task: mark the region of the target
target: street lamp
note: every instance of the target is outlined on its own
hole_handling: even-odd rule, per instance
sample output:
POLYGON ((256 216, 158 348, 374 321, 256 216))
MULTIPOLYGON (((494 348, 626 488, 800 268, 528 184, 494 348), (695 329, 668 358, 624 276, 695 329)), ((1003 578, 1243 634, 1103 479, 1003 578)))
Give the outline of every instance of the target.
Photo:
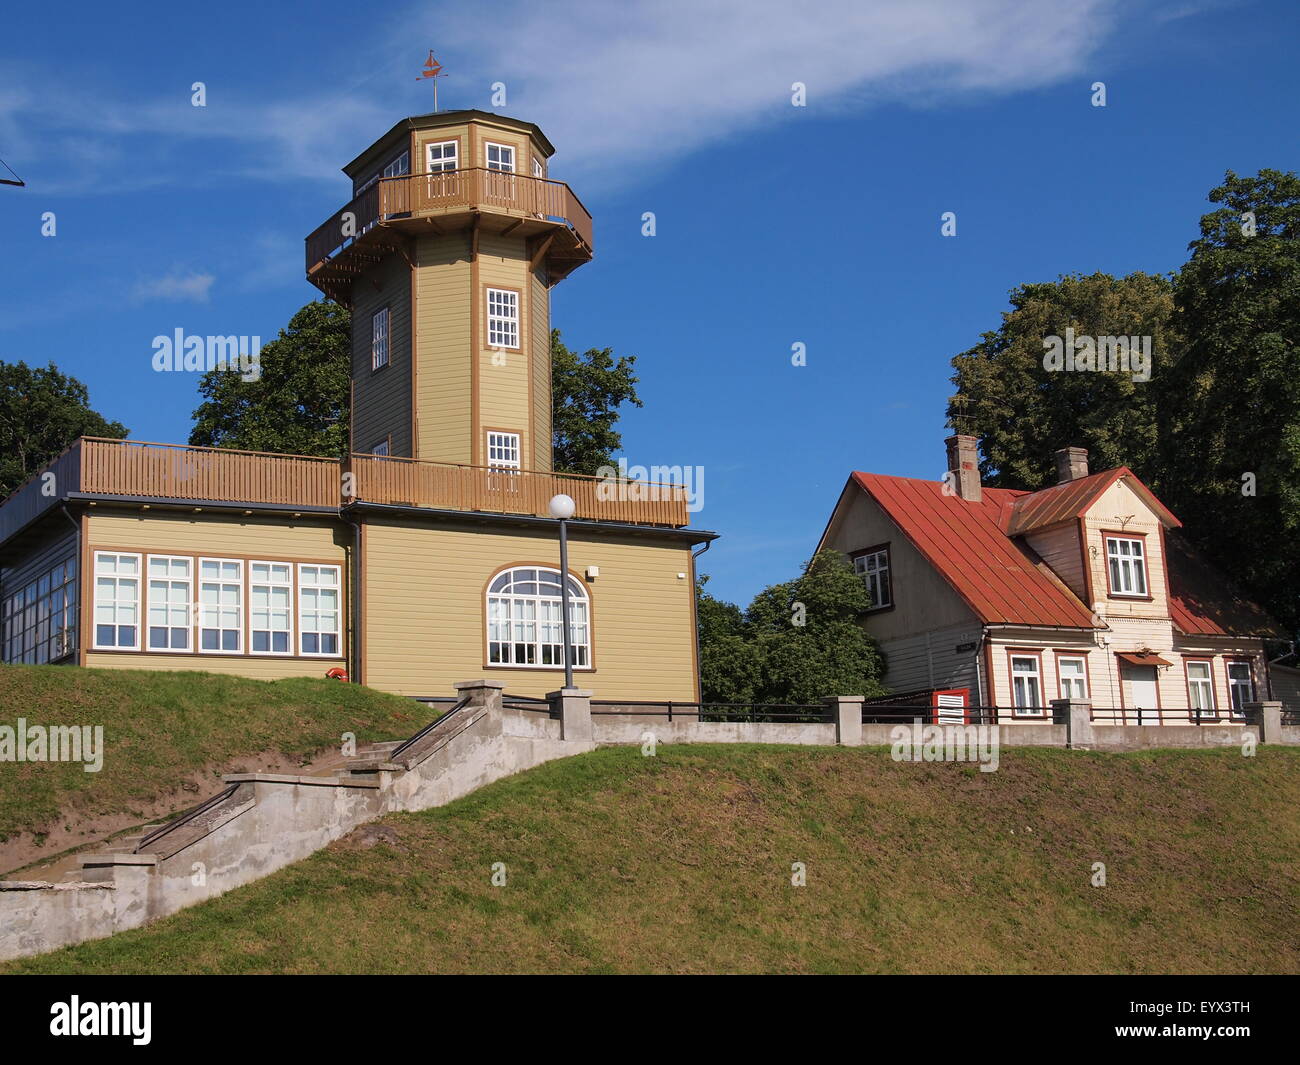
POLYGON ((576 509, 575 501, 567 494, 557 494, 550 499, 548 508, 552 517, 558 519, 560 528, 560 575, 562 611, 563 649, 565 672, 565 689, 573 689, 572 654, 571 649, 568 574, 567 520, 572 518, 576 509))

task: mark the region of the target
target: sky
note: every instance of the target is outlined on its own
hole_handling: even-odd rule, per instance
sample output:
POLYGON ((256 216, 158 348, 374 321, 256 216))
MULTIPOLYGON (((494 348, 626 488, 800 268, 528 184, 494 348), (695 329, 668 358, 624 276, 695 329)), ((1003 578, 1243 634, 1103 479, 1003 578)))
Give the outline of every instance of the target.
POLYGON ((691 524, 722 534, 699 563, 715 596, 745 604, 761 587, 794 577, 812 551, 851 470, 941 479, 952 359, 999 325, 1013 287, 1077 272, 1176 271, 1224 171, 1300 170, 1293 104, 1300 95, 1300 4, 1235 0, 887 0, 627 2, 333 3, 126 4, 75 3, 9 6, 0 43, 0 156, 28 185, 0 188, 0 360, 55 365, 88 385, 93 406, 139 439, 184 443, 198 402, 197 376, 154 372, 152 338, 174 333, 273 337, 317 291, 303 279, 303 238, 350 198, 340 167, 403 116, 432 110, 430 87, 416 77, 430 48, 444 65, 439 106, 491 110, 538 123, 558 149, 549 176, 569 182, 594 216, 596 258, 553 290, 552 316, 567 345, 636 355, 643 405, 621 419, 627 462, 702 470, 703 506, 691 524), (956 214, 956 235, 942 235, 943 213, 956 214), (193 83, 204 83, 205 107, 193 107, 193 83), (505 84, 506 105, 493 107, 493 84, 505 84))

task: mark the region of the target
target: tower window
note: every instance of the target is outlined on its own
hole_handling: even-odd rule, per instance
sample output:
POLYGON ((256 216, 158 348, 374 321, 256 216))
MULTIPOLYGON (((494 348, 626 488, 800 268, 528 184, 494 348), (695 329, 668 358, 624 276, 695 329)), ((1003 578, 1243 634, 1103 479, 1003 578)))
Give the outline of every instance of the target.
POLYGON ((486 142, 486 157, 487 169, 492 170, 513 173, 515 172, 515 149, 511 146, 490 142, 486 142))
POLYGON ((489 431, 487 437, 488 466, 493 468, 517 470, 521 468, 520 453, 520 436, 516 433, 489 431))
POLYGON ((427 145, 427 168, 429 173, 433 173, 456 170, 458 166, 458 152, 459 142, 454 140, 445 142, 432 143, 427 145))
POLYGON ((488 346, 515 349, 519 348, 519 294, 511 290, 488 288, 487 292, 488 346))
POLYGON ((377 370, 389 364, 389 357, 390 312, 387 306, 372 314, 372 370, 377 370))
POLYGON ((409 174, 410 170, 410 159, 408 151, 404 151, 384 167, 383 174, 384 178, 390 178, 409 174))

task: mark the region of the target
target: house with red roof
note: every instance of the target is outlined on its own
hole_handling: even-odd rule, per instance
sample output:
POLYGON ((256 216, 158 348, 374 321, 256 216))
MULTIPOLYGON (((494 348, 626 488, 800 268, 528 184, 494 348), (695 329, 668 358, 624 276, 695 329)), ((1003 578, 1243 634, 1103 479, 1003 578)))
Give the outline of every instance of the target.
POLYGON ((886 657, 885 685, 900 696, 928 697, 944 718, 958 719, 961 707, 997 707, 999 721, 1050 719, 1052 699, 1089 701, 1101 719, 1147 724, 1240 719, 1245 704, 1273 697, 1267 644, 1284 636, 1275 622, 1242 595, 1181 536, 1181 522, 1127 466, 1090 474, 1085 449, 1070 447, 1057 452, 1058 484, 1032 493, 982 486, 974 436, 956 435, 947 440, 949 473, 939 482, 854 471, 847 481, 818 547, 846 554, 868 588, 872 603, 863 621, 886 657))

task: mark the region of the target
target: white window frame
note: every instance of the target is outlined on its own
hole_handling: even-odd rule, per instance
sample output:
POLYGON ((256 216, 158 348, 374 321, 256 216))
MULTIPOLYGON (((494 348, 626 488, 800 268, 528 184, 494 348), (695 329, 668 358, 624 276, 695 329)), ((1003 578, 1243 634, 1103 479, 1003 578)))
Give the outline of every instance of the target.
POLYGON ((1188 694, 1188 703, 1189 717, 1193 717, 1197 709, 1214 717, 1218 716, 1217 701, 1214 689, 1212 660, 1208 658, 1184 659, 1184 663, 1188 694), (1192 677, 1192 666, 1205 667, 1205 677, 1192 677), (1203 701, 1208 696, 1208 707, 1197 703, 1203 701))
POLYGON ((1148 598, 1150 588, 1146 563, 1145 542, 1140 538, 1106 535, 1105 540, 1107 562, 1111 595, 1115 597, 1148 598), (1124 552, 1120 545, 1129 545, 1130 551, 1124 552))
POLYGON ((195 649, 195 637, 196 621, 194 587, 195 566, 193 557, 176 555, 148 554, 145 564, 145 624, 142 636, 144 649, 149 652, 163 654, 192 653, 195 649), (155 581, 167 583, 169 594, 174 585, 185 585, 186 630, 187 642, 183 648, 153 646, 150 631, 153 627, 151 613, 155 609, 164 609, 167 622, 161 627, 167 629, 169 642, 174 628, 182 627, 170 624, 170 615, 175 606, 170 600, 170 595, 161 603, 155 603, 153 586, 155 581), (154 560, 167 562, 169 569, 172 563, 185 563, 187 576, 180 578, 171 576, 155 577, 150 570, 154 560))
POLYGON ((1247 703, 1254 702, 1256 698, 1253 666, 1251 662, 1245 659, 1229 659, 1225 662, 1230 711, 1233 716, 1240 717, 1245 715, 1244 707, 1247 703), (1246 677, 1233 677, 1234 668, 1246 670, 1246 677), (1236 696, 1237 690, 1244 686, 1246 692, 1240 697, 1236 696))
POLYGON ((1036 654, 1017 654, 1012 652, 1009 659, 1013 712, 1013 717, 1034 717, 1043 716, 1044 711, 1041 658, 1036 654), (1022 692, 1027 695, 1028 681, 1032 679, 1034 700, 1033 705, 1022 701, 1022 692), (1032 670, 1017 670, 1017 662, 1028 662, 1032 664, 1032 670), (1017 681, 1026 682, 1018 687, 1017 681))
POLYGON ((1088 690, 1088 668, 1086 655, 1058 655, 1056 660, 1058 679, 1058 689, 1060 698, 1078 701, 1087 701, 1089 697, 1088 690), (1077 675, 1072 674, 1067 677, 1062 671, 1062 665, 1067 662, 1079 664, 1080 670, 1077 675), (1077 693, 1072 689, 1079 688, 1077 693))
POLYGON ((856 556, 853 560, 854 571, 861 576, 871 599, 871 610, 881 609, 895 605, 892 594, 892 577, 888 546, 856 556))
POLYGON ((298 585, 298 629, 296 650, 299 657, 329 659, 343 658, 343 593, 341 568, 338 564, 320 563, 299 563, 297 567, 298 585), (321 614, 318 593, 322 590, 334 592, 334 613, 335 622, 333 630, 321 628, 305 628, 305 619, 321 614), (305 650, 305 638, 315 635, 319 639, 327 635, 335 638, 335 650, 331 652, 305 650), (308 570, 320 573, 328 570, 334 576, 333 584, 323 584, 318 581, 309 582, 304 575, 308 570), (310 594, 314 596, 314 605, 309 609, 305 604, 310 594))
POLYGON ((451 172, 459 169, 459 140, 428 142, 425 146, 425 152, 426 174, 433 175, 451 172), (438 159, 434 159, 432 153, 434 149, 439 149, 441 153, 438 159), (450 160, 451 166, 444 165, 450 160), (450 152, 445 151, 449 148, 450 152))
POLYGON ((516 173, 516 165, 517 151, 515 146, 497 142, 485 141, 485 168, 491 171, 512 174, 516 173), (494 163, 492 156, 492 149, 498 149, 498 160, 494 163), (509 153, 509 160, 507 165, 503 153, 509 153))
MULTIPOLYGON (((258 559, 249 561, 247 565, 248 603, 248 653, 252 655, 265 655, 279 657, 290 657, 294 655, 295 639, 295 610, 294 564, 290 562, 258 559), (259 628, 256 623, 256 614, 259 609, 254 600, 255 590, 260 587, 286 589, 287 628, 259 628), (270 637, 268 645, 274 644, 274 633, 286 633, 285 650, 277 651, 270 647, 266 650, 258 650, 255 646, 255 638, 258 632, 266 632, 270 637), (266 566, 270 570, 280 568, 288 572, 283 580, 266 579, 262 580, 256 579, 254 571, 257 566, 266 566)), ((267 613, 274 613, 274 608, 268 604, 267 613)))
POLYGON ((506 470, 521 470, 521 438, 519 433, 492 430, 488 430, 486 448, 487 464, 491 469, 506 470))
POLYGON ((532 158, 532 165, 533 177, 539 179, 545 180, 545 172, 543 164, 535 154, 532 158))
POLYGON ((208 556, 201 556, 197 561, 195 577, 196 595, 196 649, 199 654, 233 656, 246 654, 245 610, 246 602, 245 583, 246 565, 243 559, 208 556), (236 609, 238 628, 232 629, 220 625, 212 626, 204 624, 205 612, 214 605, 203 602, 204 584, 218 584, 218 600, 215 606, 219 621, 221 612, 228 608, 221 601, 222 589, 232 586, 238 590, 236 609), (202 647, 204 629, 214 630, 220 635, 217 643, 221 642, 220 634, 231 631, 237 632, 237 649, 211 648, 202 647), (204 578, 203 573, 203 563, 218 563, 220 575, 214 579, 204 578), (227 565, 237 566, 237 576, 233 581, 220 572, 227 565))
MULTIPOLYGON (((485 615, 489 667, 493 668, 564 670, 562 604, 558 589, 559 569, 542 565, 520 565, 494 574, 488 586, 485 615), (511 590, 514 584, 541 583, 528 580, 528 573, 549 575, 557 579, 547 583, 557 587, 556 594, 518 593, 511 590)), ((590 595, 580 580, 569 574, 570 632, 575 671, 592 671, 591 629, 592 619, 590 595)))
POLYGON ((92 650, 140 650, 144 621, 142 605, 143 557, 140 553, 108 550, 96 550, 94 556, 92 615, 92 650), (102 604, 100 593, 100 579, 113 581, 114 596, 111 602, 114 612, 114 631, 122 627, 116 619, 120 601, 116 593, 120 582, 135 580, 135 594, 133 602, 136 620, 134 644, 129 645, 118 643, 104 644, 99 641, 99 610, 102 604), (116 558, 133 558, 136 562, 136 572, 134 578, 113 573, 100 574, 100 560, 109 556, 116 558))
POLYGON ((372 446, 370 454, 376 457, 390 457, 390 444, 388 438, 372 446))
POLYGON ((487 317, 487 329, 488 347, 495 349, 505 349, 518 350, 520 346, 520 292, 511 289, 488 287, 485 294, 485 306, 487 317))
POLYGON ((391 333, 391 315, 389 306, 385 306, 372 313, 372 373, 390 364, 391 333))

